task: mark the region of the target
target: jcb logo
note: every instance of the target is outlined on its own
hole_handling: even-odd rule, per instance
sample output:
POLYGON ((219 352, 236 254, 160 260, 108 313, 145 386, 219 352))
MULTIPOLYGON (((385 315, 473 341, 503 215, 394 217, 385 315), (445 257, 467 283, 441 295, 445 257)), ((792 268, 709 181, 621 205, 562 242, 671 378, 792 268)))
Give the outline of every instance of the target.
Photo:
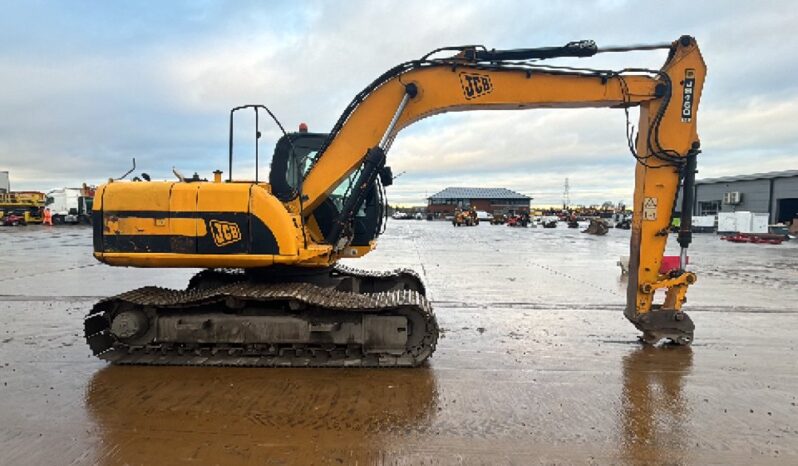
POLYGON ((210 220, 209 223, 214 242, 218 247, 225 246, 236 242, 241 239, 241 232, 239 226, 235 223, 216 220, 210 220))
POLYGON ((460 77, 461 84, 465 98, 469 100, 491 93, 493 89, 493 87, 489 76, 475 73, 460 73, 459 77, 460 77))
POLYGON ((685 78, 683 82, 683 98, 681 112, 681 121, 685 123, 689 123, 692 121, 695 84, 695 70, 691 69, 686 69, 685 74, 685 78))

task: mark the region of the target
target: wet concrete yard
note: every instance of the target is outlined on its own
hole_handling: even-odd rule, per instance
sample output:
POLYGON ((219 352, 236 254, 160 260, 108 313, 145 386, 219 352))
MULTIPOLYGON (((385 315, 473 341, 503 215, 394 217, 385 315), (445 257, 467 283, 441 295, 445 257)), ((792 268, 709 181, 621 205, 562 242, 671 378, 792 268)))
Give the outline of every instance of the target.
POLYGON ((798 241, 777 246, 725 243, 713 235, 698 235, 689 256, 700 281, 690 289, 687 309, 697 326, 695 343, 689 348, 643 348, 636 343, 637 331, 622 317, 625 284, 615 263, 628 247, 628 231, 612 230, 606 237, 593 237, 568 229, 519 229, 488 225, 456 229, 446 222, 391 221, 375 253, 347 265, 379 269, 410 267, 422 274, 444 335, 426 368, 396 370, 271 369, 109 366, 92 357, 82 338, 82 317, 99 298, 148 284, 183 288, 194 270, 150 270, 113 268, 96 263, 90 256, 91 232, 85 228, 3 228, 0 236, 0 464, 553 464, 798 464, 798 368, 795 337, 798 323, 798 241))

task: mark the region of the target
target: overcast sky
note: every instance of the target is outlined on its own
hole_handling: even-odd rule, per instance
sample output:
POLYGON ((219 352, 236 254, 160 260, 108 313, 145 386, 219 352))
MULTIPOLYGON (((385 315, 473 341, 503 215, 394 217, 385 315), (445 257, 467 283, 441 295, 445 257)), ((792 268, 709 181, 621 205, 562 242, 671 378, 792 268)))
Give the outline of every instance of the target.
MULTIPOLYGON (((494 49, 560 45, 572 40, 591 39, 602 45, 670 42, 685 33, 697 37, 709 70, 698 117, 703 153, 699 160, 699 178, 798 168, 798 15, 795 2, 628 2, 412 1, 396 2, 362 1, 308 2, 245 1, 139 2, 0 2, 0 170, 9 170, 13 189, 48 189, 103 181, 127 171, 134 156, 140 169, 159 179, 171 179, 172 165, 188 175, 196 171, 206 178, 216 168, 226 169, 228 111, 235 105, 254 102, 268 105, 289 129, 305 121, 312 131, 327 132, 354 95, 389 67, 445 45, 480 43, 494 49)), ((395 173, 406 172, 388 191, 391 204, 417 204, 447 186, 507 187, 534 197, 533 205, 561 203, 564 179, 569 177, 571 202, 588 204, 631 199, 634 163, 625 145, 623 112, 609 108, 456 113, 427 119, 401 132, 388 156, 395 173)), ((637 52, 579 60, 579 65, 602 67, 642 66, 658 68, 664 60, 664 52, 637 52)), ((238 174, 251 174, 251 141, 241 138, 238 174)), ((265 124, 260 152, 270 159, 277 130, 265 124)))

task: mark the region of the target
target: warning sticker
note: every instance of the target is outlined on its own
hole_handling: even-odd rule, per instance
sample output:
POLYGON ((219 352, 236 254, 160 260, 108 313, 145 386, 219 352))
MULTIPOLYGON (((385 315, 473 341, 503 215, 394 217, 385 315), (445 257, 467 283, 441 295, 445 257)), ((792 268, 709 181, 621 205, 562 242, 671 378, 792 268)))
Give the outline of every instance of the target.
POLYGON ((653 221, 657 219, 657 197, 646 197, 644 202, 643 211, 643 219, 649 221, 653 221))

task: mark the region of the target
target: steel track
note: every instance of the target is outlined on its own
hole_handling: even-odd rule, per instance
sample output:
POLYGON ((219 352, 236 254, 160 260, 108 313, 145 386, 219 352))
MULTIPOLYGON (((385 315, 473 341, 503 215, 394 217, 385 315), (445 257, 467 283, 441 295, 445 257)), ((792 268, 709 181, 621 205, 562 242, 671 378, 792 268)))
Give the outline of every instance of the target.
POLYGON ((370 293, 352 293, 306 283, 258 283, 246 279, 242 272, 216 270, 199 272, 202 277, 186 290, 174 290, 155 287, 145 287, 102 300, 96 304, 84 321, 86 340, 95 355, 101 359, 117 364, 222 366, 313 367, 410 367, 420 365, 434 352, 439 333, 439 328, 429 303, 423 295, 423 284, 414 272, 406 270, 390 272, 366 272, 346 267, 335 267, 331 273, 362 278, 399 281, 416 280, 421 292, 410 289, 370 293), (110 323, 118 309, 132 307, 149 313, 184 312, 188 315, 211 308, 233 313, 241 308, 240 303, 272 310, 292 305, 330 313, 358 313, 374 315, 402 315, 410 321, 413 333, 403 354, 367 353, 358 345, 310 344, 202 344, 190 342, 174 343, 152 342, 136 345, 128 344, 111 334, 110 323), (196 286, 207 280, 212 286, 196 286))

